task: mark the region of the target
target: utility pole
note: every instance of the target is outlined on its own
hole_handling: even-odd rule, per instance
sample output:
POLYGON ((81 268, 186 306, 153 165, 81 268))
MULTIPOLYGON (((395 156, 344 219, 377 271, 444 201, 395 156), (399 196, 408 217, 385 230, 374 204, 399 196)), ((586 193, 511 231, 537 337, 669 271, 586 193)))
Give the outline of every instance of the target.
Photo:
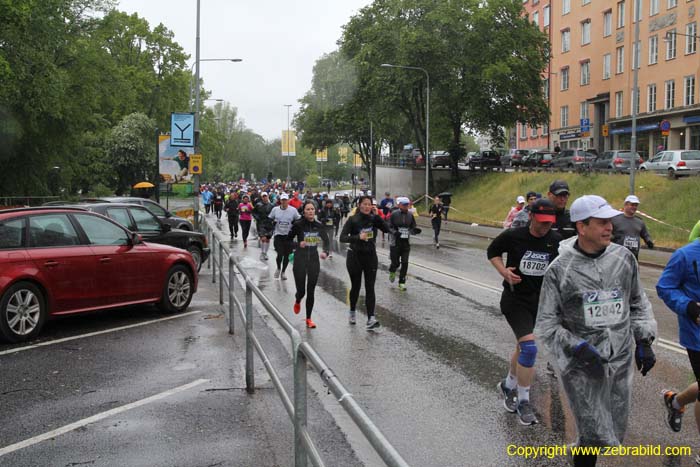
MULTIPOLYGON (((200 0, 197 0, 196 25, 196 68, 195 81, 196 85, 194 126, 195 130, 195 153, 199 155, 199 146, 200 134, 199 123, 200 101, 200 16, 200 0)), ((193 186, 194 208, 193 219, 194 217, 194 229, 199 231, 199 191, 200 179, 198 174, 195 174, 193 186)))
POLYGON ((633 18, 635 22, 634 39, 634 43, 632 48, 633 80, 631 117, 632 115, 632 126, 630 156, 630 184, 629 192, 632 196, 635 191, 635 174, 637 162, 636 157, 637 135, 637 118, 639 97, 638 80, 638 75, 641 59, 641 49, 639 40, 641 16, 641 0, 635 0, 635 5, 633 13, 633 18))

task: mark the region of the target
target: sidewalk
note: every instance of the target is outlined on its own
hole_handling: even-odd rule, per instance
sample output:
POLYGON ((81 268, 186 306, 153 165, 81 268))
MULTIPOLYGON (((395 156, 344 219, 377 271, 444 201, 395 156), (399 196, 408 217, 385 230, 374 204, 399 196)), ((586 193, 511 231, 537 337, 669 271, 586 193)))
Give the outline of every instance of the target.
MULTIPOLYGON (((465 222, 448 220, 442 222, 441 231, 477 237, 489 240, 493 239, 504 230, 503 229, 490 226, 481 225, 474 223, 470 224, 465 222)), ((650 250, 646 248, 641 249, 638 262, 642 265, 657 268, 664 268, 674 250, 666 249, 658 249, 650 250)), ((432 229, 430 219, 426 216, 420 215, 416 223, 423 228, 432 229)))

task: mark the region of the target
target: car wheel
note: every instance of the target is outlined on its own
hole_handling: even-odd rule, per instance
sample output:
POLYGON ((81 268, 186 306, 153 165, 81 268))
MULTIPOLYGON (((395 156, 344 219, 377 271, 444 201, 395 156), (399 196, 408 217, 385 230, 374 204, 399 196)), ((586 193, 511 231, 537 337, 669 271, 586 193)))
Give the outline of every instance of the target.
POLYGON ((202 264, 202 252, 201 250, 198 246, 192 245, 187 248, 187 250, 192 256, 196 266, 198 272, 200 271, 202 264))
POLYGON ((157 304, 161 311, 168 313, 176 313, 184 311, 190 304, 193 294, 193 281, 190 271, 183 265, 176 265, 171 267, 167 274, 164 286, 161 301, 157 304))
POLYGON ((642 172, 648 170, 644 167, 640 167, 639 170, 642 171, 642 172))
POLYGON ((670 179, 674 179, 674 180, 678 178, 678 177, 674 169, 668 169, 668 176, 670 179))
POLYGON ((39 334, 46 320, 47 314, 47 306, 43 292, 34 283, 23 281, 12 285, 5 293, 0 300, 0 334, 4 340, 13 343, 30 340, 39 334))

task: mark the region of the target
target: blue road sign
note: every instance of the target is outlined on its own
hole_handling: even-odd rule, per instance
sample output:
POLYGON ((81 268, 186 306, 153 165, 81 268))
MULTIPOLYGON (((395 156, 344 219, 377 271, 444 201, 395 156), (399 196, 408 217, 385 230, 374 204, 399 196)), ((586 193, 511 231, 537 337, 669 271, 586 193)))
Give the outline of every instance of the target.
POLYGON ((177 113, 173 112, 171 115, 171 138, 170 145, 177 147, 191 147, 195 146, 194 117, 194 113, 177 113))
POLYGON ((584 118, 580 119, 580 131, 583 132, 589 132, 590 130, 590 120, 587 118, 584 118))

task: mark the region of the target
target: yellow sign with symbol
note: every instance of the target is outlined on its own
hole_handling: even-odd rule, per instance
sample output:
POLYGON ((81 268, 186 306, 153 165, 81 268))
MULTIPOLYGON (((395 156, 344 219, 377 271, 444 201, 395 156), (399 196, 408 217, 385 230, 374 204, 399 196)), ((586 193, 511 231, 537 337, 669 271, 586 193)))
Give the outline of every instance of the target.
POLYGON ((191 154, 189 161, 189 174, 202 174, 202 165, 203 159, 202 154, 191 154))

